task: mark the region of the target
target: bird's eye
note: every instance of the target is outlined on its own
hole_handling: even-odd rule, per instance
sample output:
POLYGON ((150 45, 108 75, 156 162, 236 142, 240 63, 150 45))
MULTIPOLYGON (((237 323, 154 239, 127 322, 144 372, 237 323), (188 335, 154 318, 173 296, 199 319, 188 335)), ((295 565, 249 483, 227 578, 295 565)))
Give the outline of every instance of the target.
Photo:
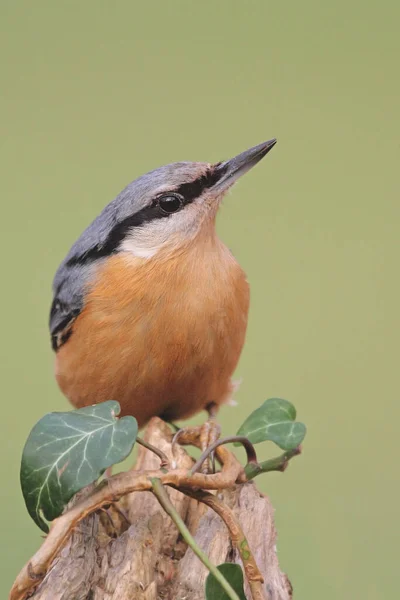
POLYGON ((182 200, 179 196, 171 194, 162 196, 158 199, 158 203, 162 211, 168 214, 171 214, 179 211, 182 206, 182 200))

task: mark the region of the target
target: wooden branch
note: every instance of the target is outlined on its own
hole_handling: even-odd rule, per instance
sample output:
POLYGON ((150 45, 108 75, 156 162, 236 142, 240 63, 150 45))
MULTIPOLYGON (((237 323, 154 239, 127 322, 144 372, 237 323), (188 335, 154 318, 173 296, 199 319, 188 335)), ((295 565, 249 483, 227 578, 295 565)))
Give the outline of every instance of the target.
POLYGON ((161 597, 165 600, 203 600, 207 571, 180 537, 175 525, 163 511, 151 493, 138 493, 151 490, 151 478, 157 478, 167 487, 170 500, 201 548, 215 565, 228 561, 242 563, 251 583, 246 589, 247 597, 287 600, 291 597, 291 587, 285 575, 280 572, 275 550, 275 533, 272 508, 267 498, 259 493, 252 483, 234 484, 245 480, 244 471, 232 453, 223 446, 216 448, 217 459, 222 465, 221 472, 209 475, 189 472, 195 463, 180 445, 172 457, 170 428, 162 421, 154 418, 146 431, 145 442, 161 451, 171 463, 175 459, 178 468, 167 472, 160 465, 160 458, 141 445, 134 470, 118 474, 98 486, 92 486, 76 496, 64 514, 53 522, 50 532, 39 550, 19 574, 10 593, 9 600, 24 600, 31 595, 36 600, 83 600, 89 597, 93 600, 156 600, 161 597), (247 539, 253 562, 246 561, 247 553, 239 553, 238 540, 247 539), (218 498, 203 490, 220 490, 218 498), (255 595, 257 586, 261 595, 255 595))

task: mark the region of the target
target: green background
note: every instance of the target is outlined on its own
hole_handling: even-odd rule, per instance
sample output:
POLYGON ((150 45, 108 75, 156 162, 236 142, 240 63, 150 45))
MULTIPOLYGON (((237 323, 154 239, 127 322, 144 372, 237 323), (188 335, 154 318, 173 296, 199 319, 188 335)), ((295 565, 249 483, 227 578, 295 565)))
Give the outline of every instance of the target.
MULTIPOLYGON (((244 177, 225 201, 218 222, 219 232, 247 271, 253 295, 247 340, 237 374, 243 378, 236 408, 225 408, 221 414, 225 433, 234 432, 247 414, 269 396, 280 396, 293 401, 309 429, 302 457, 295 459, 285 474, 269 474, 258 482, 276 506, 279 557, 295 588, 295 600, 378 599, 395 597, 398 582, 399 506, 398 430, 399 414, 399 97, 399 1, 273 2, 266 1, 68 2, 0 1, 1 93, 1 315, 1 356, 2 423, 1 446, 1 558, 0 596, 4 599, 18 570, 41 543, 40 533, 26 513, 19 487, 19 463, 23 444, 33 424, 46 412, 69 408, 55 385, 47 325, 53 273, 71 244, 91 220, 131 179, 161 164, 178 160, 219 161, 273 136, 279 143, 256 169, 244 177)), ((274 450, 267 445, 259 451, 264 459, 274 450)))

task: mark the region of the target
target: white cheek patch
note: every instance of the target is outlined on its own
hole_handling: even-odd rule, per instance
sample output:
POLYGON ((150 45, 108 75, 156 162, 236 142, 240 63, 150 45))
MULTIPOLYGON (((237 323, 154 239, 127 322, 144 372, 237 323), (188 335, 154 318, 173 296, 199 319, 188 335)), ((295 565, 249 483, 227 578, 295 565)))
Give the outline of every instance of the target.
POLYGON ((119 251, 128 252, 134 256, 140 258, 149 259, 155 256, 159 250, 169 245, 176 246, 195 235, 199 229, 202 221, 194 206, 187 206, 180 213, 173 214, 166 218, 157 219, 146 223, 139 227, 133 228, 127 235, 119 247, 119 251))
POLYGON ((122 243, 120 247, 120 251, 128 252, 136 257, 148 259, 153 257, 159 250, 162 246, 150 247, 144 247, 137 243, 133 236, 128 236, 122 243))

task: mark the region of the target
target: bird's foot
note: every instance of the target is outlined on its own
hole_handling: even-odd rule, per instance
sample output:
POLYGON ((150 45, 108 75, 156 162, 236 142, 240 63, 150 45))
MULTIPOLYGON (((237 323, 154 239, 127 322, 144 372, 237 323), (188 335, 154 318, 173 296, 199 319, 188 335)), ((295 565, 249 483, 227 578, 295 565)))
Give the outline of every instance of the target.
MULTIPOLYGON (((208 420, 201 426, 200 433, 200 443, 202 452, 206 451, 209 446, 210 446, 219 439, 221 433, 221 429, 220 425, 216 422, 214 418, 210 416, 208 420)), ((202 466, 202 473, 206 474, 215 472, 215 452, 213 451, 210 455, 204 462, 202 466)))
MULTIPOLYGON (((177 449, 177 444, 188 445, 193 445, 200 448, 203 453, 212 444, 219 439, 221 431, 220 425, 216 421, 218 406, 212 402, 206 409, 209 415, 207 421, 200 426, 183 428, 178 430, 175 434, 172 441, 172 453, 175 458, 177 449)), ((215 457, 213 451, 209 457, 204 462, 202 468, 202 472, 206 474, 215 471, 215 457)), ((174 463, 176 463, 174 458, 174 463)))

